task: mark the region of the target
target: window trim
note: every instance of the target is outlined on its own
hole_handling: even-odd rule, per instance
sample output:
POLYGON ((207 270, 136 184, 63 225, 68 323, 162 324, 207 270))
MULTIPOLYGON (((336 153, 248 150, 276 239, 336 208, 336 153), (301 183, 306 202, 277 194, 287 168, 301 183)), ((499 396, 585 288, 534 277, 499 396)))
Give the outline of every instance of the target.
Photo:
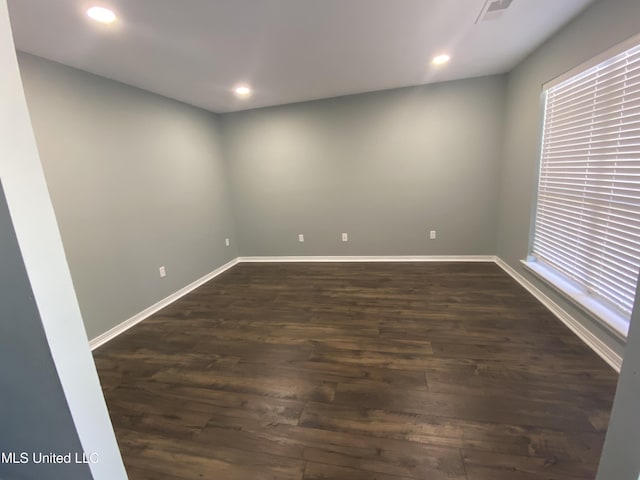
MULTIPOLYGON (((628 318, 606 303, 589 294, 586 289, 542 261, 529 254, 526 260, 520 260, 525 269, 579 309, 590 318, 622 340, 626 340, 630 322, 628 318)), ((640 34, 636 34, 556 77, 543 84, 540 99, 542 113, 540 117, 539 132, 538 168, 535 184, 535 195, 531 210, 528 252, 532 252, 535 235, 535 223, 538 205, 538 193, 540 178, 540 170, 542 163, 543 134, 546 118, 546 94, 549 89, 602 63, 640 44, 640 34)))
POLYGON ((614 309, 609 307, 603 302, 588 294, 583 287, 574 282, 547 265, 543 262, 531 257, 520 261, 525 269, 554 290, 579 309, 590 318, 622 340, 626 340, 630 324, 629 320, 614 309))
POLYGON ((542 90, 543 94, 549 89, 597 65, 631 48, 640 44, 640 34, 636 34, 619 43, 590 59, 578 65, 550 80, 542 85, 542 90))

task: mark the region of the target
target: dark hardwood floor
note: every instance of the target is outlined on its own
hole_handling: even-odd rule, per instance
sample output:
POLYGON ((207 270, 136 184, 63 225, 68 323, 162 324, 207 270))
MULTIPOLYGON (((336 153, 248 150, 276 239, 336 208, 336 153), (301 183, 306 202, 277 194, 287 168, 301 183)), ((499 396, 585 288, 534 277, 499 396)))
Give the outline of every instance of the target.
POLYGON ((594 479, 617 381, 617 374, 523 289, 493 263, 308 263, 304 264, 240 264, 97 350, 95 359, 120 447, 131 479, 310 480, 330 479, 359 480, 549 480, 594 479))

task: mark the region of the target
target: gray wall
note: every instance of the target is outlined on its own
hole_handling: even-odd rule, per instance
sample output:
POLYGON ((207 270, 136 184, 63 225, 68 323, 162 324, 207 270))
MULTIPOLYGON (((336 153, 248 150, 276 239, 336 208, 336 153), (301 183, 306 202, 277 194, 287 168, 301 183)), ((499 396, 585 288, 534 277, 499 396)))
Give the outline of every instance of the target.
POLYGON ((640 395, 640 285, 636 290, 635 306, 631 318, 631 324, 624 355, 624 359, 603 452, 596 480, 636 480, 640 474, 640 417, 638 410, 640 395))
POLYGON ((501 188, 497 252, 499 256, 579 320, 620 355, 624 349, 623 342, 583 314, 521 268, 520 260, 527 257, 532 205, 534 199, 538 166, 542 108, 541 100, 542 84, 577 66, 632 35, 639 33, 640 3, 636 0, 601 0, 594 4, 536 51, 509 74, 507 86, 505 142, 501 170, 501 188))
MULTIPOLYGON (((82 454, 82 449, 48 345, 23 262, 1 185, 0 186, 0 388, 0 452, 28 453, 29 457, 35 452, 66 454, 70 452, 82 454)), ((87 465, 40 465, 32 463, 14 465, 0 462, 0 478, 16 479, 64 478, 69 480, 92 478, 87 465)))
POLYGON ((255 110, 223 115, 222 122, 225 156, 228 162, 233 195, 233 205, 242 255, 444 255, 494 254, 496 241, 498 174, 503 125, 504 75, 411 88, 407 88, 255 110), (349 243, 340 242, 340 232, 349 232, 349 243), (427 240, 430 229, 437 229, 437 240, 427 240), (305 243, 297 243, 297 233, 305 234, 305 243))
POLYGON ((20 68, 33 126, 49 190, 60 228, 72 276, 89 338, 97 336, 237 256, 234 229, 229 205, 216 115, 137 89, 26 54, 19 54, 20 68), (160 279, 158 266, 166 266, 167 278, 160 279), (232 247, 225 247, 225 237, 231 237, 232 247))

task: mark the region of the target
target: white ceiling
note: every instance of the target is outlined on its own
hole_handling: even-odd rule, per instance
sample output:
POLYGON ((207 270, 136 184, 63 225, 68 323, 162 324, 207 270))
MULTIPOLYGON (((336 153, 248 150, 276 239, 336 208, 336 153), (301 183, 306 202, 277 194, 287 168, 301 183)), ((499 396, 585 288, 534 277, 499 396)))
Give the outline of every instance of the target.
POLYGON ((500 18, 475 24, 486 0, 95 0, 8 0, 9 8, 17 49, 217 112, 225 112, 398 87, 507 72, 536 47, 586 7, 593 0, 515 0, 500 18), (90 21, 83 12, 94 4, 112 8, 118 16, 118 22, 108 26, 90 21), (241 100, 234 98, 232 87, 239 82, 251 83, 255 91, 251 99, 241 100), (453 58, 449 64, 435 69, 430 63, 431 57, 443 51, 453 58))

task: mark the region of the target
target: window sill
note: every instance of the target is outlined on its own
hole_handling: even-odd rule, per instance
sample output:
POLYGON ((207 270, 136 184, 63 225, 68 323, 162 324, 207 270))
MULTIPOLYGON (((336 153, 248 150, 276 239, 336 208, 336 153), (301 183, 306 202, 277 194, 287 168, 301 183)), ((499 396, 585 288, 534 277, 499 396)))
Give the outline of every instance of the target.
POLYGON ((551 268, 540 262, 533 261, 521 260, 521 262, 526 269, 544 282, 556 291, 561 294, 595 320, 621 339, 626 340, 629 327, 629 321, 622 315, 599 301, 588 295, 580 288, 570 281, 566 279, 551 268))

